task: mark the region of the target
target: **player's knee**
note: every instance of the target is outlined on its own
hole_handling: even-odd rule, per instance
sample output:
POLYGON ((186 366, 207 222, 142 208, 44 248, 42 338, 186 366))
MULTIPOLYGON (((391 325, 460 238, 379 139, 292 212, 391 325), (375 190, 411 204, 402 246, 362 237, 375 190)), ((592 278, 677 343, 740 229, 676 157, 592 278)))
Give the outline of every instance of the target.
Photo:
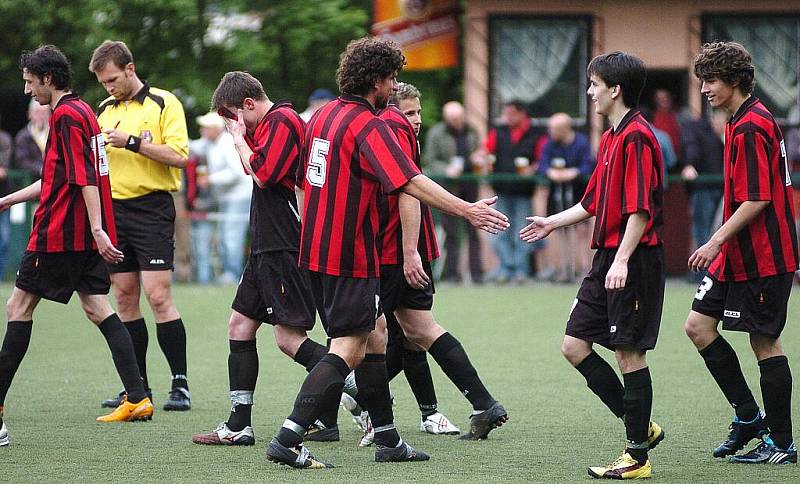
POLYGON ((698 321, 690 316, 686 321, 684 325, 684 330, 687 336, 691 341, 697 345, 702 343, 709 338, 708 332, 706 328, 702 325, 698 323, 698 321))
POLYGON ((256 332, 258 327, 257 323, 252 323, 252 321, 239 315, 234 314, 231 317, 228 324, 228 336, 230 340, 247 341, 254 339, 256 336, 256 332))
POLYGON ((577 366, 588 354, 591 350, 587 350, 584 345, 579 344, 572 340, 566 339, 562 341, 561 352, 565 359, 570 362, 573 366, 577 366))
POLYGON ((22 312, 19 303, 10 297, 6 304, 7 320, 10 321, 16 321, 20 320, 20 316, 22 312))
POLYGON ((148 301, 155 314, 170 312, 173 308, 173 303, 170 290, 159 288, 153 290, 147 294, 148 301))

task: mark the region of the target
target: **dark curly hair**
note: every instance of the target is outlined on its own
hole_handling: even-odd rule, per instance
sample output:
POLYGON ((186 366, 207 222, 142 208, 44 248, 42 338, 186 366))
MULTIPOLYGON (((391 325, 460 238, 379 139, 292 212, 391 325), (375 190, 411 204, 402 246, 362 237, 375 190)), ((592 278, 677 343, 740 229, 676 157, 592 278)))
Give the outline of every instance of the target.
POLYGON ((73 74, 70 62, 62 52, 56 47, 52 45, 42 45, 34 51, 26 51, 22 53, 19 62, 19 66, 20 70, 26 70, 37 77, 43 82, 46 75, 50 75, 53 86, 58 90, 66 90, 70 88, 73 74))
POLYGON ((704 44, 700 52, 694 59, 694 72, 697 78, 703 81, 714 79, 719 79, 732 86, 738 86, 743 94, 751 94, 754 87, 754 68, 751 55, 744 46, 736 42, 713 42, 704 44))
POLYGON ((646 70, 644 62, 635 55, 619 51, 599 55, 592 59, 587 68, 587 76, 594 75, 601 79, 607 87, 620 86, 624 105, 629 108, 633 108, 639 104, 641 94, 646 82, 646 70))
POLYGON ((405 63, 405 58, 397 44, 392 41, 375 37, 366 37, 349 42, 345 51, 341 54, 338 68, 336 74, 337 83, 341 92, 358 95, 366 95, 374 87, 375 83, 387 77, 400 71, 405 63))

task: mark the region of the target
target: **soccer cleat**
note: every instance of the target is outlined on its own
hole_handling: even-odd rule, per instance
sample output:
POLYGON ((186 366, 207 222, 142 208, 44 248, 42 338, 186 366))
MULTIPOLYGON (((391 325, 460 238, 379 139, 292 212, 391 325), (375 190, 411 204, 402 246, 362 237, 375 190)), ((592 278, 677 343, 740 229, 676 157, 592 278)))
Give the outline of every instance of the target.
POLYGON ((188 389, 180 387, 176 387, 170 391, 168 399, 163 408, 166 411, 186 411, 191 409, 191 403, 190 394, 188 389))
POLYGON ((387 447, 380 445, 376 445, 375 456, 375 462, 405 462, 426 461, 430 459, 430 455, 422 451, 417 450, 401 440, 399 447, 387 447))
MULTIPOLYGON (((124 389, 119 392, 117 396, 101 401, 101 408, 117 408, 124 400, 127 396, 126 392, 124 389)), ((146 392, 146 396, 151 399, 151 404, 153 400, 151 391, 148 389, 146 392)))
POLYGON ((270 442, 267 451, 267 459, 273 462, 283 465, 287 465, 296 468, 321 469, 334 468, 332 464, 320 461, 315 458, 305 446, 301 444, 292 448, 285 447, 277 439, 273 438, 270 442))
POLYGON ((726 441, 720 444, 713 452, 713 457, 723 457, 735 454, 745 446, 752 439, 759 438, 768 433, 768 428, 763 414, 759 411, 758 415, 750 422, 741 422, 738 418, 734 418, 733 422, 729 426, 730 432, 726 441))
POLYGON ((640 479, 652 477, 652 468, 649 460, 642 464, 637 461, 625 450, 622 455, 615 461, 607 466, 588 467, 588 474, 594 478, 599 478, 620 480, 627 479, 640 479))
POLYGON ((320 421, 318 420, 308 428, 304 436, 304 440, 308 441, 323 442, 338 442, 340 439, 338 426, 327 427, 320 421))
POLYGON ((654 449, 665 437, 665 433, 661 427, 654 421, 650 421, 650 423, 647 440, 648 444, 648 450, 654 449))
POLYGON ((8 446, 10 442, 9 435, 5 422, 3 422, 1 427, 0 425, 0 447, 4 446, 8 446))
POLYGON ((146 420, 151 420, 153 415, 153 406, 149 398, 147 397, 136 403, 131 403, 125 398, 121 404, 113 411, 109 414, 95 418, 99 422, 124 422, 146 420))
POLYGON ((370 418, 367 412, 363 412, 367 415, 363 417, 366 419, 366 429, 362 437, 359 442, 358 447, 367 447, 373 444, 375 436, 375 432, 370 418))
POLYGON ((797 451, 793 442, 788 449, 782 449, 775 445, 769 436, 764 436, 759 444, 754 449, 747 453, 742 455, 733 455, 728 460, 733 463, 758 464, 797 464, 797 451))
POLYGON ((439 412, 436 412, 423 418, 420 424, 420 431, 436 435, 456 435, 460 433, 460 429, 451 423, 446 416, 439 412))
POLYGON ((197 444, 210 445, 225 445, 248 446, 255 444, 254 432, 252 426, 247 426, 239 431, 233 431, 228 428, 227 422, 223 422, 214 430, 205 434, 197 434, 192 437, 192 442, 197 444))
POLYGON ((508 419, 507 412, 499 402, 496 402, 486 410, 478 414, 470 415, 470 428, 468 432, 458 437, 463 440, 482 440, 487 438, 490 431, 503 425, 508 419))

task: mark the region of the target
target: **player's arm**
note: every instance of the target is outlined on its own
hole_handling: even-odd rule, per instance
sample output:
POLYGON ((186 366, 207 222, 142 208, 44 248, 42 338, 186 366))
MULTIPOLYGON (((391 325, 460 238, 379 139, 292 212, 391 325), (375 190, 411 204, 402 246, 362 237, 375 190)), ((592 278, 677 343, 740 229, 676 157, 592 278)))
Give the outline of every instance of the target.
POLYGON ((186 155, 182 154, 175 150, 169 145, 152 143, 118 129, 107 129, 103 131, 107 136, 108 143, 117 148, 121 148, 138 153, 150 159, 166 165, 181 168, 185 168, 188 158, 186 155))
POLYGON ((424 287, 431 282, 424 270, 421 258, 418 250, 419 236, 421 221, 421 209, 419 201, 413 197, 404 193, 399 193, 399 210, 402 232, 403 268, 404 275, 408 283, 412 287, 424 287))
POLYGON ((529 243, 546 238, 552 231, 562 227, 569 226, 583 221, 593 216, 584 207, 581 203, 577 203, 573 207, 553 215, 547 217, 535 216, 528 217, 525 219, 531 223, 520 230, 520 238, 529 243))
POLYGON ((721 251, 721 246, 743 229, 762 211, 772 202, 768 201, 744 201, 736 210, 732 215, 712 236, 709 241, 695 251, 690 257, 688 261, 689 270, 698 271, 706 270, 721 251))
POLYGON ((250 161, 254 153, 245 140, 246 130, 246 126, 244 122, 242 109, 237 109, 237 121, 225 118, 227 129, 233 137, 236 150, 239 155, 241 163, 247 172, 259 188, 264 188, 267 184, 262 181, 255 173, 250 161))
POLYGON ((497 196, 487 199, 479 200, 473 203, 467 202, 460 198, 453 195, 425 175, 420 174, 414 177, 402 187, 402 191, 410 195, 429 206, 439 209, 449 214, 465 218, 470 224, 487 232, 494 234, 507 229, 510 225, 506 216, 490 206, 497 201, 497 196))
POLYGON ((297 202, 298 214, 300 216, 300 220, 302 223, 302 215, 304 211, 304 200, 305 194, 304 189, 296 185, 295 186, 295 193, 297 202))
POLYGON ((605 282, 605 289, 610 290, 621 289, 625 287, 628 273, 628 261, 636 249, 644 233, 649 216, 647 212, 643 211, 639 211, 628 216, 623 237, 611 266, 608 271, 605 282))
POLYGON ((80 186, 82 196, 84 200, 89 220, 92 235, 98 247, 98 251, 103 259, 110 263, 118 263, 122 261, 123 257, 123 253, 114 247, 109 237, 103 228, 102 223, 101 205, 98 188, 94 185, 80 186))
POLYGON ((30 185, 1 198, 0 199, 0 212, 4 211, 14 205, 19 203, 38 199, 41 193, 41 178, 30 185))

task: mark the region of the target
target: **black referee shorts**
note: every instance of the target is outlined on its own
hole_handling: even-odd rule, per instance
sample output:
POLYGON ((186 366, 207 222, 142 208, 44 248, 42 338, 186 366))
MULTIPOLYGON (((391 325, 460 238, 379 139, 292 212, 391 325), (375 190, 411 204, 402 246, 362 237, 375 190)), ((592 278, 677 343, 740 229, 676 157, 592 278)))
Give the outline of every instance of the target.
POLYGON ((619 347, 630 347, 644 351, 652 349, 656 346, 661 318, 664 294, 665 279, 663 251, 662 247, 640 247, 635 250, 628 263, 628 275, 625 286, 622 290, 606 291, 605 286, 605 278, 616 254, 616 249, 599 249, 594 256, 591 269, 583 281, 576 297, 566 328, 566 334, 585 341, 596 343, 613 350, 619 347))
POLYGON ((737 331, 762 335, 772 338, 778 338, 786 324, 788 300, 792 289, 794 274, 793 272, 738 282, 734 281, 726 282, 719 281, 708 274, 699 285, 692 304, 692 310, 721 321, 724 330, 737 331))
POLYGON ((69 302, 73 293, 77 292, 91 295, 108 294, 110 287, 109 275, 104 261, 96 250, 52 253, 26 251, 22 257, 15 284, 17 288, 45 299, 65 304, 69 302))
POLYGON ((114 273, 166 270, 173 270, 174 257, 175 208, 172 195, 164 191, 156 191, 143 196, 130 199, 112 200, 118 239, 117 248, 123 252, 124 258, 120 264, 107 264, 109 272, 114 273))
POLYGON ((250 255, 247 262, 232 305, 232 309, 256 321, 301 328, 310 331, 315 323, 315 311, 309 283, 308 271, 298 267, 298 256, 297 252, 277 251, 250 255))
POLYGON ((384 313, 393 313, 395 309, 400 307, 417 310, 428 310, 432 308, 435 291, 430 262, 423 262, 423 268, 432 283, 422 289, 414 288, 409 285, 405 277, 402 264, 381 265, 380 272, 380 293, 381 307, 384 313))
POLYGON ((375 322, 381 313, 380 298, 380 278, 357 278, 341 276, 336 276, 310 271, 309 275, 313 297, 325 331, 330 338, 342 337, 364 332, 371 332, 375 327, 375 322))

